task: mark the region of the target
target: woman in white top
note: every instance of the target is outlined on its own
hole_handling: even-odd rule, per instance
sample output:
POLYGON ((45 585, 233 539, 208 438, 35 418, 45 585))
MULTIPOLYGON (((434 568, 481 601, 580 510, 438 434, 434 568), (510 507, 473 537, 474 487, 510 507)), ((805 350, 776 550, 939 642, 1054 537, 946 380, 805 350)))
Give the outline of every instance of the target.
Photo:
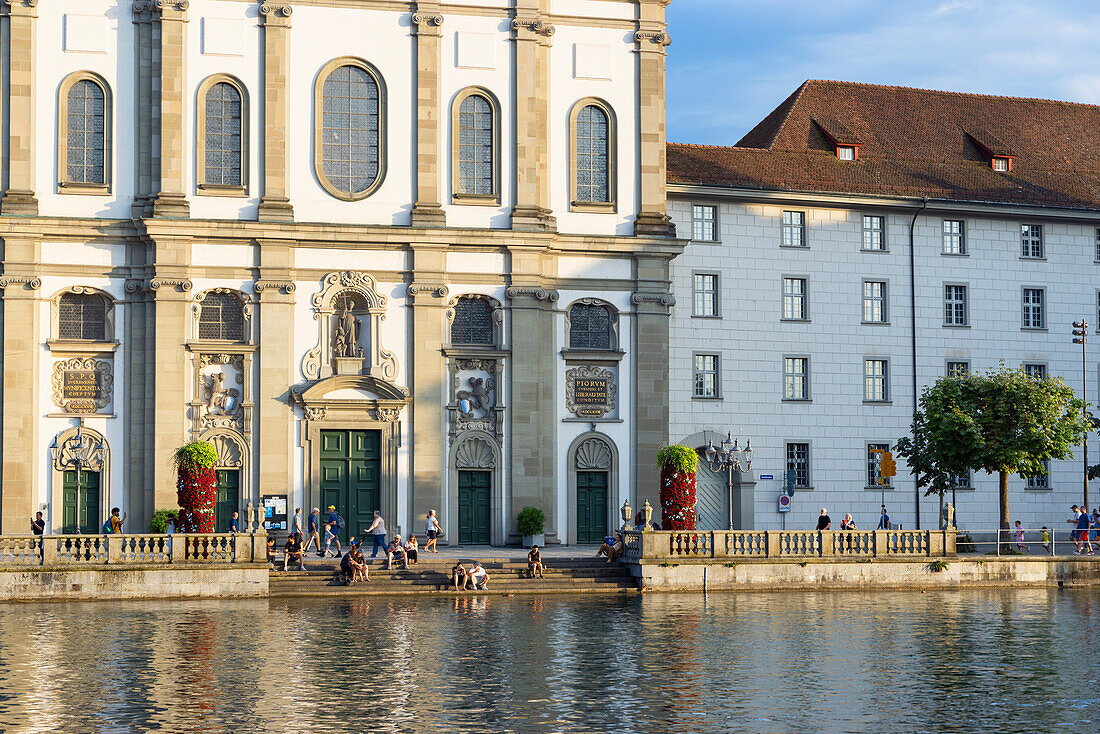
POLYGON ((418 542, 415 535, 411 535, 404 545, 408 561, 415 564, 418 559, 418 542))
POLYGON ((426 533, 427 540, 425 544, 425 552, 439 553, 436 547, 437 538, 442 534, 440 526, 433 510, 429 510, 426 520, 426 533))

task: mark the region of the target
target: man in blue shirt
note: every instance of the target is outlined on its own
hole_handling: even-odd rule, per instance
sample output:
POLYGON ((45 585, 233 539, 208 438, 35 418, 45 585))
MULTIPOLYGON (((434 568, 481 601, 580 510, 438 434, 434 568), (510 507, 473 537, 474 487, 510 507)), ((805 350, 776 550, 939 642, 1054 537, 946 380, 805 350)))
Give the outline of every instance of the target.
MULTIPOLYGON (((1087 507, 1082 506, 1077 521, 1078 540, 1083 543, 1087 551, 1087 555, 1094 555, 1094 551, 1089 536, 1089 530, 1091 523, 1091 519, 1087 507)), ((1075 550, 1074 555, 1081 555, 1081 550, 1075 550)))
POLYGON ((232 514, 231 520, 229 526, 229 533, 239 533, 240 531, 239 513, 235 510, 232 514))
POLYGON ((319 533, 320 527, 320 508, 314 507, 307 519, 307 540, 302 552, 309 551, 311 544, 315 544, 319 556, 323 555, 321 548, 321 542, 319 533))
POLYGON ((882 508, 880 521, 878 525, 878 529, 883 530, 887 530, 891 529, 891 521, 886 508, 883 504, 882 508))

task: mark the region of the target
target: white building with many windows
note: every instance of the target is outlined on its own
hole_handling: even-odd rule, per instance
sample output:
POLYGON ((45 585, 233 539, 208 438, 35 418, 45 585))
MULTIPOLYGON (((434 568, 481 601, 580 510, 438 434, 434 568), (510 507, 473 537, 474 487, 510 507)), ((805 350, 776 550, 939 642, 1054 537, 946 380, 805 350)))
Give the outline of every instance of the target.
MULTIPOLYGON (((859 527, 875 527, 883 498, 895 523, 916 527, 918 498, 906 465, 898 461, 898 476, 886 490, 878 485, 878 454, 908 432, 916 397, 923 387, 945 373, 1024 365, 1036 375, 1055 374, 1081 392, 1081 349, 1072 342, 1071 323, 1084 318, 1095 333, 1100 322, 1100 155, 1092 132, 1100 123, 1100 107, 811 80, 733 147, 669 146, 669 209, 680 234, 692 241, 672 269, 675 296, 670 364, 671 437, 699 449, 731 432, 742 442, 752 439, 756 483, 734 483, 734 525, 776 529, 784 522, 776 505, 786 471, 794 471, 797 489, 787 527, 811 527, 821 507, 827 507, 835 523, 851 511, 859 527)), ((1064 529, 1070 504, 1082 501, 1081 454, 1074 460, 1053 463, 1048 477, 1011 479, 1011 514, 1026 526, 1064 529)), ((997 527, 997 477, 978 474, 963 479, 971 489, 957 492, 960 528, 997 527)), ((725 477, 700 472, 699 509, 704 526, 724 529, 730 515, 725 477)), ((921 527, 937 523, 937 499, 919 497, 921 527)), ((1087 399, 1097 403, 1097 358, 1089 355, 1087 399)))

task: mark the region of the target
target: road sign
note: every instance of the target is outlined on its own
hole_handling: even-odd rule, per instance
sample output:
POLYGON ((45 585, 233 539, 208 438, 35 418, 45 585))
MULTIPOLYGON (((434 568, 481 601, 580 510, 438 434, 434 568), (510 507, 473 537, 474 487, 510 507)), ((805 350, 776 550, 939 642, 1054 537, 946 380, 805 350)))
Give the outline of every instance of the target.
POLYGON ((786 494, 781 494, 779 497, 779 506, 778 508, 779 512, 790 512, 792 508, 791 507, 791 497, 786 494))
POLYGON ((760 474, 759 477, 760 480, 773 480, 774 476, 771 474, 760 474))

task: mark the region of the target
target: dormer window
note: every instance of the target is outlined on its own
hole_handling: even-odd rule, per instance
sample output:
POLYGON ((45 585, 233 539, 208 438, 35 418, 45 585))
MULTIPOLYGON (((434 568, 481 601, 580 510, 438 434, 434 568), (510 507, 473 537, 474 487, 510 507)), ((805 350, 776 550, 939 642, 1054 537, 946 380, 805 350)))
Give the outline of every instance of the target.
POLYGON ((981 129, 965 130, 966 134, 988 161, 993 171, 1000 172, 1009 172, 1013 170, 1016 153, 1004 140, 987 130, 981 129))
POLYGON ((836 150, 837 158, 844 161, 852 161, 856 160, 856 147, 852 146, 837 146, 836 150))
POLYGON ((992 167, 994 171, 1001 172, 1009 172, 1012 168, 1012 159, 1008 157, 992 157, 992 167))
POLYGON ((844 161, 857 161, 859 157, 859 149, 863 143, 855 133, 839 120, 830 118, 821 118, 815 117, 811 120, 820 131, 838 159, 844 161))

